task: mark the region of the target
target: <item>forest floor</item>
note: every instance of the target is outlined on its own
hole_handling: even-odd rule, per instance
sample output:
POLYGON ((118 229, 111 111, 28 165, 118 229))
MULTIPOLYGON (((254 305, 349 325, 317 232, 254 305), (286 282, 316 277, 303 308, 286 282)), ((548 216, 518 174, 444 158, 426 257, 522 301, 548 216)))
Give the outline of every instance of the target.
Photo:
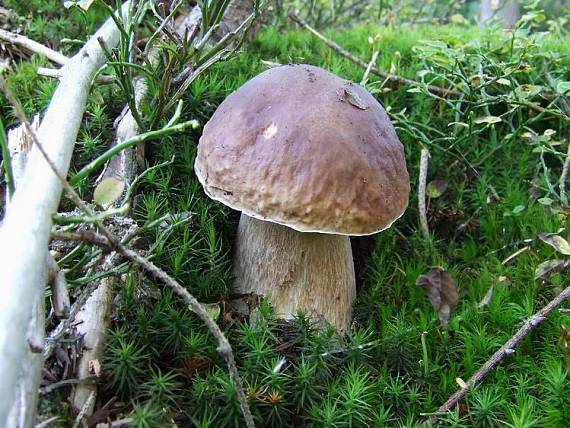
MULTIPOLYGON (((356 427, 361 426, 418 426, 467 380, 527 319, 570 284, 568 270, 545 269, 547 260, 569 260, 540 233, 552 233, 568 240, 568 196, 560 179, 567 156, 570 111, 564 111, 564 96, 570 76, 570 40, 562 35, 445 25, 381 28, 361 23, 353 28, 324 32, 344 48, 368 62, 374 50, 379 49, 378 68, 405 77, 460 90, 461 96, 442 97, 428 93, 423 86, 397 85, 371 74, 365 85, 386 108, 404 146, 412 187, 409 209, 391 228, 375 236, 352 239, 359 285, 351 332, 343 338, 330 329, 320 330, 303 316, 289 324, 273 319, 270 306, 262 302, 255 320, 244 320, 231 311, 231 256, 238 215, 205 195, 192 170, 200 129, 150 142, 147 147, 148 166, 173 161, 145 175, 134 199, 133 217, 141 226, 168 214, 189 213, 189 221, 174 227, 148 230, 138 245, 149 250, 153 261, 181 283, 202 302, 209 303, 233 347, 255 419, 262 426, 356 427), (438 266, 451 274, 460 296, 445 327, 417 279, 438 266), (429 239, 422 233, 417 205, 420 149, 429 149, 428 210, 429 239)), ((116 396, 112 418, 131 416, 137 426, 242 426, 235 390, 208 330, 180 299, 135 268, 123 263, 111 272, 118 277, 111 330, 102 367, 104 379, 98 406, 116 396)), ((568 311, 555 311, 537 328, 451 412, 439 418, 440 426, 563 427, 570 421, 570 320, 568 311)), ((194 82, 184 97, 184 119, 197 119, 202 127, 225 96, 267 67, 262 61, 315 64, 358 83, 365 71, 304 31, 268 26, 233 59, 217 64, 194 82)), ((110 84, 92 91, 72 162, 74 172, 106 150, 114 121, 125 102, 110 84)), ((19 55, 3 73, 29 115, 43 112, 57 83, 34 72, 46 59, 19 55)), ((98 18, 63 18, 56 9, 49 20, 38 13, 25 28, 27 35, 60 50, 62 38, 81 38, 92 32, 98 18), (86 19, 86 25, 76 26, 73 19, 86 19)), ((41 417, 60 416, 55 426, 69 426, 73 419, 68 402, 69 388, 60 388, 41 396, 41 417)), ((61 263, 74 293, 94 280, 79 269, 86 262, 82 253, 61 263)), ((1 95, 0 116, 7 129, 17 122, 1 95)), ((93 182, 87 179, 77 187, 85 201, 92 200, 93 182)), ((153 105, 143 104, 142 114, 153 105)), ((72 205, 62 202, 62 212, 72 205)), ((54 377, 62 374, 52 367, 54 377)))

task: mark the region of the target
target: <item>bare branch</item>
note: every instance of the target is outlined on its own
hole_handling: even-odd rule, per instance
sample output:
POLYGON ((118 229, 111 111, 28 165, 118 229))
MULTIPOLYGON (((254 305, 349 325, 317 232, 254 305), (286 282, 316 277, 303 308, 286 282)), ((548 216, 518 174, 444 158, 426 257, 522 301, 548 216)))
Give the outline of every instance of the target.
POLYGON ((134 251, 114 240, 90 230, 89 232, 71 233, 59 233, 54 235, 57 239, 66 240, 80 240, 86 242, 105 248, 111 248, 121 254, 127 259, 141 267, 153 276, 174 290, 190 307, 206 325, 209 330, 218 342, 217 352, 223 357, 227 364, 230 375, 236 384, 236 388, 241 407, 248 427, 254 427, 253 418, 249 409, 241 380, 230 345, 223 333, 203 305, 196 300, 183 286, 161 269, 134 251))
POLYGON ((507 356, 512 355, 515 351, 516 346, 537 326, 545 320, 550 313, 564 302, 570 297, 570 286, 565 289, 554 299, 528 319, 524 323, 512 337, 497 351, 488 360, 465 384, 465 386, 460 389, 449 398, 437 411, 438 414, 443 414, 456 406, 464 397, 472 387, 478 383, 507 356))
MULTIPOLYGON (((105 61, 105 57, 96 39, 102 36, 110 47, 118 43, 119 33, 114 21, 109 19, 75 56, 68 60, 58 59, 66 64, 64 77, 57 88, 37 134, 37 140, 30 154, 23 178, 12 198, 10 210, 6 214, 0 232, 0 269, 2 273, 3 295, 0 301, 0 372, 0 425, 5 423, 9 406, 15 395, 16 382, 20 373, 16 368, 20 366, 26 345, 26 331, 37 296, 42 295, 47 278, 46 254, 52 225, 51 214, 57 210, 62 190, 62 183, 59 178, 67 173, 74 145, 81 122, 91 81, 95 73, 105 61), (45 146, 47 152, 41 150, 38 141, 45 146), (54 161, 46 162, 46 158, 54 161)), ((7 93, 6 81, 0 77, 0 84, 7 93)), ((14 105, 13 96, 8 99, 14 105)), ((30 129, 26 119, 26 127, 30 129)))
MULTIPOLYGON (((369 64, 365 61, 357 57, 320 33, 312 27, 301 18, 295 14, 291 13, 289 16, 293 21, 310 32, 338 53, 358 65, 367 70, 369 64)), ((373 65, 369 68, 371 72, 398 85, 408 85, 418 87, 424 86, 422 83, 396 75, 382 71, 373 65)), ((454 90, 442 88, 432 85, 427 86, 428 91, 441 96, 446 97, 450 95, 459 96, 462 94, 454 90)))
POLYGON ((421 227, 425 240, 430 238, 427 218, 426 207, 426 186, 428 166, 430 156, 429 152, 426 148, 422 148, 421 152, 420 163, 419 181, 418 190, 418 203, 420 222, 421 227))
POLYGON ((43 55, 52 62, 62 65, 68 64, 69 58, 64 55, 45 46, 35 41, 24 36, 1 29, 0 30, 0 40, 19 46, 30 52, 43 55))

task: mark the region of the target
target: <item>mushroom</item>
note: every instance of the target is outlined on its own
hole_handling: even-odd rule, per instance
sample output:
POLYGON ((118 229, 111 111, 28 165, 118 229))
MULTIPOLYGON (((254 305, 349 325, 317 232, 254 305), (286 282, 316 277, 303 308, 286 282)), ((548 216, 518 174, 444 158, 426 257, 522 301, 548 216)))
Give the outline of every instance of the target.
POLYGON ((198 146, 195 171, 208 196, 242 213, 238 228, 234 262, 235 290, 239 293, 267 296, 279 318, 292 318, 300 310, 329 323, 342 332, 349 328, 356 291, 353 259, 349 236, 374 234, 387 228, 402 215, 408 203, 409 179, 402 146, 384 109, 364 88, 312 65, 286 65, 267 70, 249 81, 225 99, 205 126, 198 146))

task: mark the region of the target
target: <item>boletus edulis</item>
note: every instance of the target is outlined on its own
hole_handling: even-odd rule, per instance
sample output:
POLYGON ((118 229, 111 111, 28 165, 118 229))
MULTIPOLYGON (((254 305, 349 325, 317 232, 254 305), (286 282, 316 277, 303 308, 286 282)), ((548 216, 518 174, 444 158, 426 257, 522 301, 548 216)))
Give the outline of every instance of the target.
POLYGON ((374 234, 388 228, 407 208, 410 185, 402 146, 385 111, 376 99, 362 87, 312 65, 284 65, 265 71, 249 81, 225 99, 205 126, 199 143, 195 167, 196 174, 209 197, 241 212, 234 259, 235 292, 266 296, 275 308, 277 317, 291 318, 300 310, 318 319, 323 319, 342 332, 349 328, 356 291, 354 267, 349 236, 374 234))

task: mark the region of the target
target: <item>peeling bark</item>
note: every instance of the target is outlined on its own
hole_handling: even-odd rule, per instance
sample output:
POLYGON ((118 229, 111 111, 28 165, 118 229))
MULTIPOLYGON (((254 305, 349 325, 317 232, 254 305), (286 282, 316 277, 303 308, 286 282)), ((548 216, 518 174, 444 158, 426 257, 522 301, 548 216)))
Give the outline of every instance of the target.
MULTIPOLYGON (((99 364, 103 354, 106 334, 109 324, 112 305, 114 280, 111 276, 103 279, 97 288, 91 295, 83 307, 77 315, 75 321, 77 334, 83 337, 83 352, 77 368, 77 374, 79 379, 83 379, 95 376, 100 374, 92 370, 93 364, 99 364)), ((97 384, 80 384, 74 389, 73 400, 73 406, 76 411, 84 410, 84 415, 92 415, 94 408, 95 400, 91 399, 87 409, 85 407, 92 394, 97 394, 97 384)))

